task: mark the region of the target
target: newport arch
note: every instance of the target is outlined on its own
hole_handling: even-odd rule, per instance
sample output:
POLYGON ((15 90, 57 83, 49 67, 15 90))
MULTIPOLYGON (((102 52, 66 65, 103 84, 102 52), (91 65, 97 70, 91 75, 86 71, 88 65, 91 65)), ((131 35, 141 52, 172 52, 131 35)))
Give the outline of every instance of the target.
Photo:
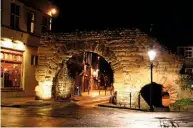
MULTIPOLYGON (((154 64, 154 75, 153 73, 154 82, 161 84, 166 91, 169 88, 175 89, 170 96, 173 95, 173 103, 178 97, 178 92, 180 92, 180 88, 178 83, 175 82, 179 79, 179 73, 181 66, 181 64, 178 57, 170 53, 166 50, 155 40, 151 38, 146 34, 142 32, 138 29, 118 29, 120 30, 109 31, 111 30, 99 31, 82 32, 68 33, 62 33, 58 34, 50 33, 43 35, 41 41, 40 45, 38 49, 39 62, 36 71, 36 79, 38 82, 39 94, 41 99, 48 99, 53 98, 51 92, 54 83, 53 79, 57 77, 57 75, 60 71, 63 75, 62 81, 65 81, 60 88, 61 95, 65 94, 70 93, 71 91, 72 81, 67 74, 67 70, 66 63, 72 55, 79 53, 88 52, 93 52, 103 57, 110 63, 112 68, 114 72, 114 87, 117 92, 117 103, 123 103, 128 102, 129 100, 128 92, 132 92, 134 99, 132 100, 132 104, 135 104, 137 101, 135 94, 138 94, 143 86, 149 83, 150 81, 149 59, 147 55, 148 50, 153 47, 157 51, 157 55, 154 64), (68 88, 64 87, 68 86, 68 88)), ((59 92, 58 95, 60 96, 59 92)))

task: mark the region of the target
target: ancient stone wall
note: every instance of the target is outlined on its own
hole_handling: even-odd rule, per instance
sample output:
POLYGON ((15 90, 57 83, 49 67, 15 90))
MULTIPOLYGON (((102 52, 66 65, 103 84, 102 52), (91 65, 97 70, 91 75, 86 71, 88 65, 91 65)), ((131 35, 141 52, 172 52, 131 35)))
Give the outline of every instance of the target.
MULTIPOLYGON (((87 51, 96 53, 102 56, 110 63, 112 68, 114 72, 114 86, 117 93, 118 98, 118 102, 129 102, 128 98, 127 93, 132 92, 133 97, 137 97, 137 95, 142 87, 150 82, 150 64, 149 59, 147 53, 150 48, 154 48, 157 53, 154 63, 153 74, 153 81, 163 85, 165 91, 169 92, 172 102, 174 102, 178 97, 178 93, 180 92, 179 81, 179 73, 181 66, 179 59, 174 55, 170 53, 166 50, 155 40, 154 40, 144 33, 137 29, 127 30, 129 29, 119 29, 121 30, 110 31, 90 32, 86 32, 55 34, 47 34, 43 36, 41 40, 41 44, 38 49, 39 59, 39 64, 37 68, 36 74, 36 78, 39 83, 39 86, 44 93, 47 92, 46 89, 53 90, 53 83, 55 83, 54 79, 61 69, 64 64, 72 55, 83 52, 87 51)), ((70 80, 66 80, 65 86, 69 85, 68 89, 63 89, 60 96, 64 97, 65 96, 70 93, 69 88, 72 86, 72 82, 70 80), (63 92, 66 95, 62 95, 63 92)), ((52 91, 46 96, 39 96, 46 98, 51 98, 52 91)), ((65 73, 64 69, 61 73, 65 73)), ((133 99, 133 104, 135 101, 133 99)))

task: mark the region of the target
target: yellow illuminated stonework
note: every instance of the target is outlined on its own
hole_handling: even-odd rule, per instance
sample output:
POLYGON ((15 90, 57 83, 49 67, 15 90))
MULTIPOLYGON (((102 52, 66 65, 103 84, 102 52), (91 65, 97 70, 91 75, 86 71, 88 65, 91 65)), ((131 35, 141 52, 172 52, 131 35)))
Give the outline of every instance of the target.
POLYGON ((36 95, 37 96, 42 99, 46 100, 51 99, 51 93, 52 81, 45 81, 43 82, 39 82, 39 83, 38 87, 37 85, 35 89, 36 95))
MULTIPOLYGON (((155 82, 162 85, 164 90, 168 92, 170 96, 170 103, 175 102, 178 98, 182 96, 180 92, 182 91, 180 87, 179 80, 180 76, 179 72, 181 68, 181 63, 178 57, 170 53, 166 50, 163 50, 163 47, 157 41, 152 39, 144 33, 137 29, 132 30, 125 29, 121 30, 110 31, 94 32, 85 32, 69 34, 57 34, 59 35, 52 34, 43 36, 40 47, 38 48, 39 60, 39 65, 36 70, 36 78, 39 82, 39 86, 43 82, 45 82, 47 78, 51 79, 49 91, 50 90, 49 95, 53 90, 50 89, 52 86, 55 88, 54 94, 56 94, 51 98, 62 99, 69 98, 71 94, 73 85, 67 73, 66 62, 69 58, 69 56, 85 52, 93 52, 105 58, 110 65, 114 72, 114 81, 113 85, 116 92, 117 90, 117 103, 129 103, 129 93, 132 93, 132 102, 134 105, 137 101, 137 96, 143 86, 150 83, 150 61, 147 53, 151 46, 156 50, 156 57, 152 64, 154 65, 153 72, 153 82, 155 82), (133 40, 134 43, 131 43, 131 39, 133 40)), ((42 84, 43 87, 47 84, 42 84)))

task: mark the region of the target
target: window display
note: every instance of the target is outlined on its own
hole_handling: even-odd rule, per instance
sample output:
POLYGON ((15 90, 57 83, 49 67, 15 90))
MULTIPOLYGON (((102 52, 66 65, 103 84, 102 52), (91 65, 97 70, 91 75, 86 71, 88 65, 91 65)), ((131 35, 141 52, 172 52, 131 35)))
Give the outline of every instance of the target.
POLYGON ((20 87, 21 79, 21 64, 17 64, 5 63, 1 63, 1 78, 3 81, 3 87, 20 87))
POLYGON ((22 52, 18 52, 9 50, 6 50, 2 49, 1 54, 1 88, 7 88, 14 87, 18 88, 22 86, 21 84, 22 78, 22 57, 23 53, 22 52))

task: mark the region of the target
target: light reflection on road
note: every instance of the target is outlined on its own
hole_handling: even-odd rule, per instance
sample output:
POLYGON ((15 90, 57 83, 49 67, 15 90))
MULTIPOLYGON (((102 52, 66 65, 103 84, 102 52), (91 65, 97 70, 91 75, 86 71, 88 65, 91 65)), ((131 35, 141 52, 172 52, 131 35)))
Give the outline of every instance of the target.
POLYGON ((65 127, 74 127, 72 126, 79 127, 77 126, 84 127, 123 127, 180 127, 188 127, 193 126, 193 112, 182 112, 184 113, 176 112, 146 112, 130 110, 126 110, 113 108, 107 108, 97 107, 93 105, 85 106, 80 106, 73 103, 69 103, 68 105, 64 104, 55 105, 55 106, 40 107, 18 108, 9 108, 3 107, 1 113, 2 118, 1 119, 1 126, 18 126, 22 127, 27 126, 34 126, 38 127, 43 126, 47 127, 48 126, 52 127, 53 126, 57 127, 61 126, 65 127))

